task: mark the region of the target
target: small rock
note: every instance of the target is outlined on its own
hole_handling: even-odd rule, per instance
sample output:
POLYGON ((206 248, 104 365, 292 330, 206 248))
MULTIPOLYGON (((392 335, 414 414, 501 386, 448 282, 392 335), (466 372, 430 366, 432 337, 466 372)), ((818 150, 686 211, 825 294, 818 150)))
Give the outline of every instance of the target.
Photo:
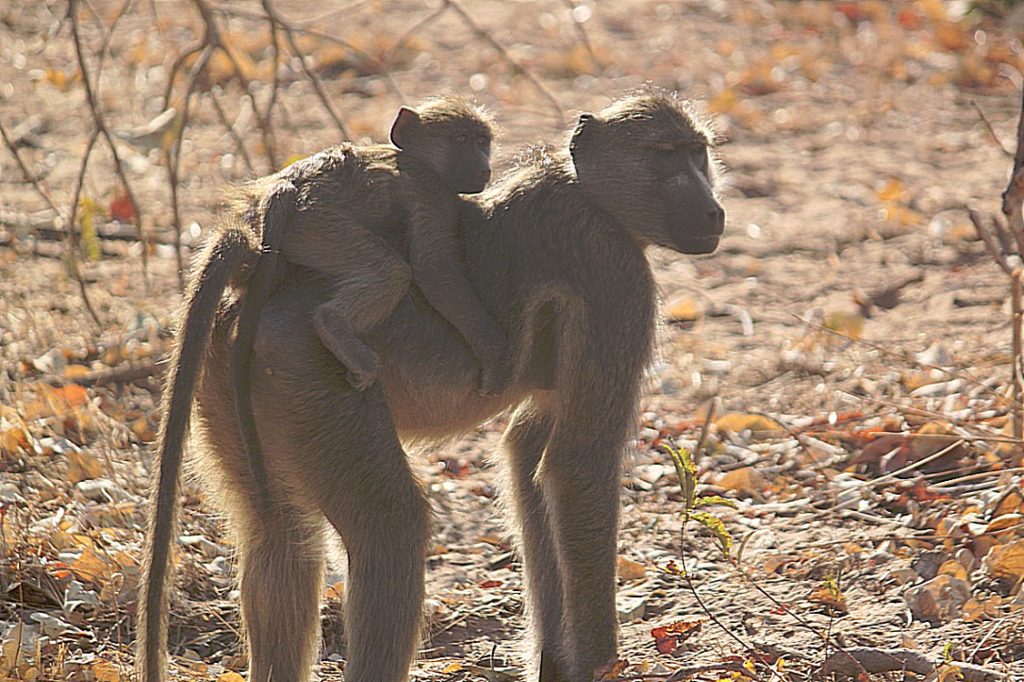
POLYGON ((646 610, 646 597, 642 595, 619 595, 616 599, 618 619, 620 623, 630 622, 644 617, 646 610))
POLYGON ((121 488, 115 483, 109 479, 101 478, 96 478, 81 481, 75 485, 75 489, 87 499, 98 502, 118 502, 130 499, 131 495, 121 488))
POLYGON ((968 583, 950 575, 940 575, 933 579, 907 590, 903 595, 914 619, 934 623, 948 622, 961 616, 964 605, 970 597, 970 587, 968 583))
POLYGON ((951 559, 950 554, 942 550, 923 551, 911 561, 911 566, 924 580, 930 580, 934 578, 938 575, 939 569, 945 562, 951 559))

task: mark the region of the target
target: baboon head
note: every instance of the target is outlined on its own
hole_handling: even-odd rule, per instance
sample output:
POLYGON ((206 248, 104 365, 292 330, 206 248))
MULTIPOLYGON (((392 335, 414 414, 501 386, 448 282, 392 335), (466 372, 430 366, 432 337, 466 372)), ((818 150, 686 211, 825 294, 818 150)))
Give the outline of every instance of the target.
POLYGON ((405 154, 425 163, 458 193, 472 194, 481 192, 491 177, 489 161, 493 132, 492 119, 482 108, 460 98, 447 97, 429 100, 414 110, 406 107, 401 108, 393 124, 390 135, 391 142, 405 154))
POLYGON ((582 113, 571 141, 570 149, 579 184, 592 199, 646 244, 654 244, 689 254, 710 253, 716 249, 725 224, 725 213, 714 193, 714 166, 709 155, 712 133, 687 105, 666 93, 644 93, 623 98, 596 114, 582 113))

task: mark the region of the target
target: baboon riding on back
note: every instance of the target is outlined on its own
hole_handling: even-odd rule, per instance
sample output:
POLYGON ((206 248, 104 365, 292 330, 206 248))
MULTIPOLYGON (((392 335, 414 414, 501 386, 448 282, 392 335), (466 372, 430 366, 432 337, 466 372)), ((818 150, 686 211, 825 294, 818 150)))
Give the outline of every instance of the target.
MULTIPOLYGON (((480 365, 461 334, 415 289, 400 299, 393 313, 366 333, 364 341, 381 360, 375 383, 356 391, 317 332, 313 313, 333 295, 328 276, 293 264, 260 315, 250 373, 253 407, 269 480, 266 497, 257 496, 236 412, 228 364, 238 306, 230 295, 214 314, 185 316, 201 333, 196 341, 183 326, 166 404, 159 489, 173 500, 181 440, 165 426, 181 423, 192 408, 191 437, 207 479, 221 491, 238 551, 242 613, 249 647, 250 680, 308 680, 316 655, 324 563, 324 520, 339 534, 347 553, 345 678, 350 682, 396 682, 406 679, 418 640, 431 521, 428 501, 410 469, 401 441, 451 437, 510 407, 516 408, 503 440, 506 487, 517 544, 524 566, 532 650, 531 679, 584 681, 616 655, 615 568, 621 457, 635 427, 643 373, 650 360, 655 328, 655 287, 644 249, 653 245, 692 254, 713 252, 724 228, 724 212, 714 195, 709 132, 686 105, 663 93, 625 97, 598 113, 581 115, 567 154, 537 153, 477 200, 458 202, 464 274, 481 302, 506 333, 512 353, 511 381, 498 396, 480 394, 480 365)), ((159 598, 144 601, 150 608, 139 661, 143 681, 165 678, 163 605, 159 598)), ((150 561, 147 594, 160 595, 168 560, 166 553, 150 561)), ((154 528, 169 524, 167 504, 155 506, 154 528)), ((204 299, 204 281, 191 288, 191 300, 204 299)), ((227 277, 207 277, 214 287, 227 277)))

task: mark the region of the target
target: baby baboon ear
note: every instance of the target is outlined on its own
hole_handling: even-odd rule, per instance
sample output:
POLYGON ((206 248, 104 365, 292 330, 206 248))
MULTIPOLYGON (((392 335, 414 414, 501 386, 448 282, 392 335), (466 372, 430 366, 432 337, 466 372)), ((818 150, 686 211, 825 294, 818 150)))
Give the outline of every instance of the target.
POLYGON ((420 125, 421 121, 419 114, 413 109, 404 106, 400 108, 390 132, 390 139, 393 145, 403 150, 409 143, 420 125))
POLYGON ((593 140, 597 137, 602 122, 591 113, 581 113, 577 125, 570 142, 570 152, 578 177, 583 172, 588 160, 588 148, 594 144, 593 140))

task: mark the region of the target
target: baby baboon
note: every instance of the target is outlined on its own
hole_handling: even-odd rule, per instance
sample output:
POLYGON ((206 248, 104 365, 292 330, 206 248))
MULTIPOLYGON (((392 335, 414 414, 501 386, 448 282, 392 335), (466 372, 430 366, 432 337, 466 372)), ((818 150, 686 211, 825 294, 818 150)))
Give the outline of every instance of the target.
POLYGON ((432 98, 415 110, 402 106, 391 128, 392 147, 330 149, 296 163, 273 176, 247 186, 241 201, 247 217, 262 224, 262 255, 243 296, 230 363, 242 433, 249 450, 257 495, 269 493, 260 442, 252 416, 250 373, 252 343, 263 304, 278 285, 286 262, 329 274, 335 295, 316 309, 313 319, 321 341, 347 367, 350 384, 362 391, 376 379, 380 358, 360 338, 389 316, 408 289, 411 277, 425 297, 463 336, 481 365, 481 394, 499 394, 510 378, 506 334, 483 306, 462 272, 456 204, 459 193, 481 193, 490 178, 489 158, 493 135, 491 119, 482 109, 460 98, 432 98), (408 219, 408 262, 374 231, 395 212, 408 219), (340 162, 346 173, 338 174, 338 153, 355 153, 359 162, 340 162))
MULTIPOLYGON (((405 679, 416 647, 430 529, 429 504, 411 472, 400 439, 448 438, 511 406, 518 406, 505 436, 507 494, 522 557, 535 652, 532 675, 546 682, 592 679, 595 670, 616 655, 615 564, 621 456, 635 425, 641 381, 654 339, 655 287, 644 249, 655 244, 686 253, 709 253, 717 247, 725 215, 713 194, 708 131, 683 104, 663 93, 628 96, 595 115, 581 115, 568 155, 537 154, 475 202, 459 201, 466 275, 484 304, 509 330, 514 359, 511 385, 500 397, 478 395, 477 363, 442 316, 419 297, 403 296, 394 313, 363 338, 382 359, 378 381, 362 392, 348 390, 335 358, 320 341, 311 315, 334 294, 330 277, 293 265, 263 311, 256 334, 251 375, 255 415, 276 489, 268 501, 254 497, 245 444, 240 438, 227 363, 238 309, 225 306, 217 316, 196 396, 193 436, 207 471, 222 492, 238 549, 241 605, 249 647, 251 680, 308 680, 315 657, 325 549, 320 531, 324 517, 342 537, 349 565, 346 587, 347 682, 397 682, 405 679)), ((143 681, 164 679, 162 648, 145 658, 143 681)), ((152 559, 148 588, 159 592, 168 556, 152 559)), ((167 404, 187 410, 188 399, 174 397, 167 404)), ((177 478, 165 461, 160 475, 177 478)), ((172 412, 166 424, 184 420, 172 412)))

